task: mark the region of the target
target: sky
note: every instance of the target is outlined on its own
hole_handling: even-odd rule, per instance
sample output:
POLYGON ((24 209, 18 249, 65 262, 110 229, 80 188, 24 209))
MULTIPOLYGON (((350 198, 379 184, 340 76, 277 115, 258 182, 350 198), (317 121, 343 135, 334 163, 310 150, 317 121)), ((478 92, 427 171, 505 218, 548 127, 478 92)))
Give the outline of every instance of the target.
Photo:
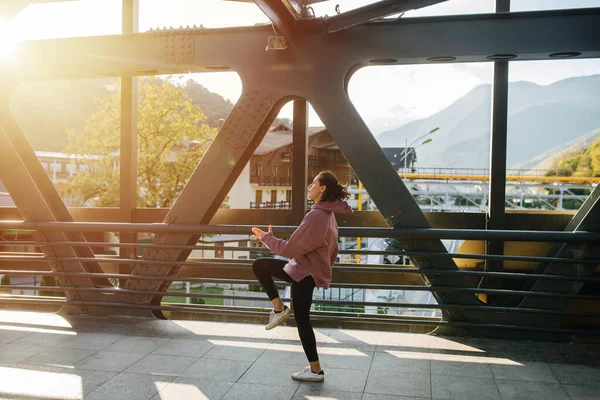
MULTIPOLYGON (((444 108, 475 87, 492 81, 492 63, 465 63, 458 64, 370 67, 358 71, 350 81, 349 95, 359 113, 375 134, 401 125, 412 120, 426 117, 444 108)), ((81 0, 61 3, 32 4, 9 22, 0 22, 0 37, 10 37, 12 41, 45 39, 63 37, 117 34, 121 33, 121 0, 81 0)), ((143 32, 153 28, 186 25, 202 25, 206 27, 245 26, 268 23, 267 17, 253 4, 213 0, 140 0, 139 31, 143 32)), ((523 80, 545 85, 570 77, 600 73, 600 60, 561 60, 563 61, 511 62, 509 78, 511 82, 523 80)), ((406 13, 403 18, 437 15, 485 13, 494 11, 494 0, 449 0, 441 4, 406 13)), ((191 77, 209 89, 234 102, 240 97, 242 88, 240 80, 234 72, 195 74, 191 77)), ((511 0, 511 11, 526 11, 548 9, 588 7, 600 7, 600 0, 511 0)), ((317 17, 336 14, 335 7, 338 3, 342 13, 375 0, 336 0, 315 4, 313 8, 317 17)), ((310 125, 321 125, 318 116, 311 109, 309 117, 310 125)), ((8 40, 0 41, 0 57, 9 50, 8 40)), ((282 110, 281 116, 292 118, 291 103, 282 110)))

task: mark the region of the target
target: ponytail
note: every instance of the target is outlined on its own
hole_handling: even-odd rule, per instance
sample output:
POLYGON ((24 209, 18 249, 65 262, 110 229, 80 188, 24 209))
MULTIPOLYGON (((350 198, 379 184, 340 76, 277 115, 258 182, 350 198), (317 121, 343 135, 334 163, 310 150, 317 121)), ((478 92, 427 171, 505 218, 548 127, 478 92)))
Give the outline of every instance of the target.
POLYGON ((319 173, 319 184, 322 186, 326 186, 326 189, 321 198, 321 201, 326 202, 332 202, 344 200, 348 199, 351 196, 347 189, 347 185, 343 185, 339 183, 338 178, 332 172, 328 171, 324 171, 319 173))

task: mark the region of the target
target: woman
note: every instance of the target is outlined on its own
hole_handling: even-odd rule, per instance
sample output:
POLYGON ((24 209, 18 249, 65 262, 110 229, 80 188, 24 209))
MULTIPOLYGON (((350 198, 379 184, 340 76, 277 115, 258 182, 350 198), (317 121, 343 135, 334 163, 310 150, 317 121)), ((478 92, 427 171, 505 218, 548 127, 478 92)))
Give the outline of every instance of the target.
POLYGON ((274 238, 271 225, 267 233, 256 227, 251 229, 257 239, 261 240, 270 250, 276 254, 290 259, 290 261, 268 258, 256 259, 253 264, 253 271, 272 302, 273 306, 266 329, 272 329, 287 319, 292 311, 282 303, 272 277, 291 283, 292 299, 296 323, 302 345, 310 365, 302 371, 292 374, 293 380, 320 382, 324 381, 324 373, 320 365, 317 352, 315 335, 310 322, 310 311, 314 287, 327 289, 331 281, 333 264, 339 251, 338 244, 338 229, 334 213, 351 214, 352 210, 345 200, 350 196, 345 186, 340 185, 337 178, 333 173, 326 171, 318 174, 310 185, 307 197, 315 203, 288 241, 274 238))

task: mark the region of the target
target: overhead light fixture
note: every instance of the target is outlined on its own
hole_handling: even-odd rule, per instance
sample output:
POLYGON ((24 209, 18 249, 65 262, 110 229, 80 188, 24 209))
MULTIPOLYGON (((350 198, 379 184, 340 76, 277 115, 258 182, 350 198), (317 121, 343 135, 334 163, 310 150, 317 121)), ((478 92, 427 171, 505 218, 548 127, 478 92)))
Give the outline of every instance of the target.
POLYGON ((549 55, 549 57, 554 58, 571 58, 580 56, 582 54, 579 52, 557 52, 549 55))
POLYGON ((427 58, 428 61, 437 62, 446 62, 455 61, 456 59, 456 57, 452 56, 439 56, 435 57, 431 57, 427 58))
POLYGON ((517 55, 515 54, 494 54, 486 57, 488 58, 486 59, 497 61, 504 61, 513 59, 517 57, 517 55))

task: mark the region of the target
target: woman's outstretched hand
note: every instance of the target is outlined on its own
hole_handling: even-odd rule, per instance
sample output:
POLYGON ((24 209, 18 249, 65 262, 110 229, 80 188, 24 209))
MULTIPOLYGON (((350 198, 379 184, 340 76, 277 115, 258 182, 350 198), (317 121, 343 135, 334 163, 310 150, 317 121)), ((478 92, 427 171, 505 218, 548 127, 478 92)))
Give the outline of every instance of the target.
POLYGON ((273 226, 269 225, 268 232, 265 232, 259 228, 255 227, 252 228, 252 231, 256 239, 262 241, 263 238, 266 234, 271 233, 272 233, 272 227, 273 226))

